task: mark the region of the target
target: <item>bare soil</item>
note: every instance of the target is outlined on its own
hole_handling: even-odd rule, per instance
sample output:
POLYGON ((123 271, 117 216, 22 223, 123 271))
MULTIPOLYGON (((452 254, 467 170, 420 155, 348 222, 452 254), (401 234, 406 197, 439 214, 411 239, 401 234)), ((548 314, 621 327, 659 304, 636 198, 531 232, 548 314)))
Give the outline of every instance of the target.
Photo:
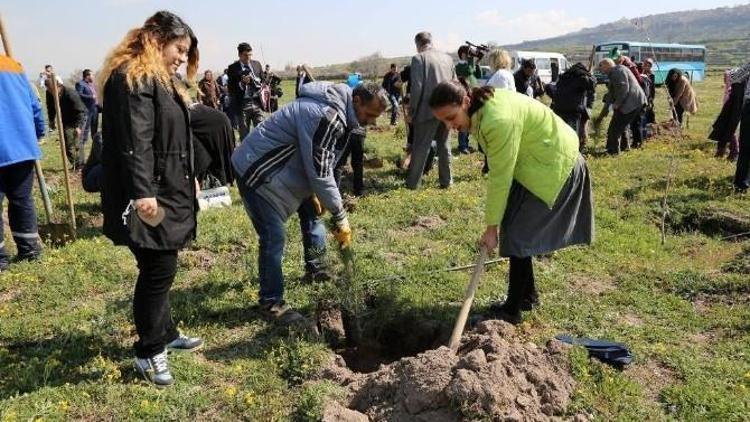
POLYGON ((457 354, 443 346, 381 366, 374 372, 364 374, 352 371, 342 356, 334 356, 317 378, 330 380, 346 388, 347 395, 343 403, 347 408, 359 413, 349 413, 350 419, 325 419, 330 420, 362 420, 360 414, 374 421, 425 421, 434 422, 464 420, 551 420, 566 416, 566 412, 575 384, 569 370, 568 346, 553 339, 543 347, 523 342, 518 336, 514 327, 501 321, 486 321, 479 324, 475 331, 464 336, 457 354))

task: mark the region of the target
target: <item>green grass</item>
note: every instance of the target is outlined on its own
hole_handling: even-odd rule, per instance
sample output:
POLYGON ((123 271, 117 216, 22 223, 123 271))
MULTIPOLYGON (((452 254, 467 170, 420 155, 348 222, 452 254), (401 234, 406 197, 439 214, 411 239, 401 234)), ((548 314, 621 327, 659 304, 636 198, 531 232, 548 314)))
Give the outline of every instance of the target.
MULTIPOLYGON (((747 420, 750 416, 750 308, 747 254, 742 244, 699 232, 675 230, 688 210, 697 216, 720 210, 748 219, 748 199, 730 192, 733 164, 713 158, 713 145, 704 139, 719 109, 722 91, 720 77, 714 74, 697 88, 701 111, 691 119, 686 139, 651 139, 643 149, 614 158, 602 157, 603 139, 596 139, 595 152, 588 160, 594 185, 597 238, 593 247, 567 249, 535 262, 543 306, 527 316, 519 331, 531 341, 541 343, 562 332, 628 343, 636 357, 634 364, 622 372, 589 360, 579 351, 572 356, 573 372, 579 384, 570 412, 587 411, 600 420, 747 420), (661 202, 672 156, 675 164, 669 197, 671 209, 666 245, 660 243, 661 202)), ((201 352, 172 358, 177 385, 161 391, 138 381, 131 367, 131 345, 135 337, 129 308, 136 270, 131 254, 98 234, 98 196, 84 193, 74 178, 81 239, 60 249, 47 248, 42 262, 17 264, 0 276, 0 421, 51 420, 238 419, 249 420, 316 420, 326 399, 341 394, 333 385, 304 383, 325 358, 325 344, 264 322, 252 308, 257 298, 256 237, 233 189, 234 207, 200 213, 198 239, 180 258, 180 268, 171 296, 174 316, 184 331, 205 337, 206 346, 201 352)), ((438 189, 437 174, 427 176, 423 190, 412 192, 402 187, 403 174, 393 164, 404 142, 402 128, 390 129, 382 118, 383 130, 369 131, 367 153, 385 158, 385 168, 365 171, 368 195, 360 199, 350 221, 354 229, 358 276, 351 286, 302 286, 302 248, 298 224, 292 218, 284 266, 288 302, 310 314, 320 298, 336 298, 353 306, 372 294, 382 306, 366 322, 371 327, 408 315, 452 321, 469 278, 469 272, 423 273, 474 261, 482 225, 483 182, 479 155, 454 157, 455 185, 451 190, 438 189), (438 216, 445 222, 432 230, 417 230, 411 225, 420 216, 438 216), (400 281, 373 281, 396 274, 404 276, 400 281)), ((64 191, 57 139, 53 135, 44 143, 45 168, 58 219, 64 218, 64 191)), ((475 307, 481 308, 505 295, 507 263, 490 266, 480 284, 475 307)), ((665 91, 658 91, 657 119, 666 119, 665 91)), ((332 240, 329 259, 338 266, 332 240)), ((287 83, 285 101, 294 88, 287 83)))

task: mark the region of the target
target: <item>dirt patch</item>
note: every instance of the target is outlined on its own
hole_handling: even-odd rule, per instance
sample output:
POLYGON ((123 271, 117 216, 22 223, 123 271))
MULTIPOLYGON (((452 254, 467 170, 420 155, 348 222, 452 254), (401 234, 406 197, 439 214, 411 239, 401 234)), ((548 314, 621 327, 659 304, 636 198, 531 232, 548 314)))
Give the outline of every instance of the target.
POLYGON ((634 314, 630 313, 622 314, 619 319, 624 325, 632 327, 640 327, 644 325, 643 320, 638 316, 634 314))
POLYGON ((420 233, 426 231, 435 230, 445 225, 446 221, 442 217, 438 216, 418 216, 411 224, 411 225, 401 230, 404 233, 411 234, 415 234, 420 233))
POLYGON ((570 283, 571 290, 578 292, 582 292, 592 296, 598 297, 603 295, 608 292, 615 290, 615 283, 611 278, 603 277, 595 278, 589 275, 576 274, 571 276, 570 283))
POLYGON ((551 420, 564 415, 575 387, 569 371, 568 347, 553 339, 545 347, 523 342, 517 335, 514 327, 501 321, 486 321, 479 324, 475 332, 465 335, 457 354, 446 347, 434 349, 381 366, 377 371, 366 374, 355 373, 346 367, 346 361, 339 356, 332 358, 330 363, 319 375, 319 379, 327 379, 346 387, 347 395, 344 403, 347 408, 357 411, 375 421, 425 421, 434 422, 464 420, 551 420))
POLYGON ((14 290, 0 291, 0 304, 4 303, 8 303, 13 301, 18 297, 21 295, 21 289, 16 289, 18 290, 14 290))
POLYGON ((650 360, 642 364, 632 365, 624 371, 625 374, 637 380, 644 389, 646 397, 654 401, 658 401, 661 392, 667 387, 678 382, 678 378, 674 370, 665 366, 654 360, 650 360))
POLYGON ((216 255, 214 252, 204 249, 196 249, 192 250, 186 250, 179 253, 178 258, 179 266, 189 269, 209 270, 213 267, 216 261, 216 255))
POLYGON ((363 164, 363 167, 367 169, 379 169, 384 167, 384 162, 382 158, 378 157, 373 157, 369 158, 365 157, 363 164))
POLYGON ((386 263, 390 265, 402 264, 405 260, 406 258, 405 254, 396 252, 383 252, 382 256, 386 263))
POLYGON ((705 315, 709 313, 711 308, 709 303, 703 298, 694 298, 692 302, 695 312, 701 315, 705 315))
POLYGON ((359 412, 347 408, 336 402, 330 402, 326 406, 323 413, 322 422, 368 422, 369 418, 365 415, 359 412))

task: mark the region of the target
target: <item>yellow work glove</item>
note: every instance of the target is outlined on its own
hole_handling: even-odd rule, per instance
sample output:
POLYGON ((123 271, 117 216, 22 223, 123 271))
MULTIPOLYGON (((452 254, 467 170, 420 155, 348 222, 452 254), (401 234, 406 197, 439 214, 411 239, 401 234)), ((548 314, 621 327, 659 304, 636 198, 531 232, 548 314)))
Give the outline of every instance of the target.
POLYGON ((311 199, 316 216, 320 217, 321 216, 325 213, 325 208, 324 208, 315 194, 313 194, 311 198, 311 199))
POLYGON ((347 217, 337 220, 333 221, 333 232, 334 238, 338 241, 339 245, 342 249, 351 247, 352 242, 352 232, 347 217))

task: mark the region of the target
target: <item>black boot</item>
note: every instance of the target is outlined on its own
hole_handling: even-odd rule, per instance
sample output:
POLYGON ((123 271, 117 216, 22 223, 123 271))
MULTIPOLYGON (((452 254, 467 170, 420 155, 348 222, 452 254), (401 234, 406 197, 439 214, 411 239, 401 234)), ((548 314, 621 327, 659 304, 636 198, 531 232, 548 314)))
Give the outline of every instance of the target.
POLYGON ((533 282, 533 271, 530 257, 524 258, 510 257, 509 274, 509 284, 507 297, 505 303, 492 305, 488 316, 495 319, 501 319, 512 324, 519 324, 522 320, 521 312, 522 308, 522 304, 527 297, 529 287, 528 284, 530 280, 533 282))
POLYGON ((525 311, 529 311, 536 307, 540 306, 539 295, 535 285, 535 280, 533 272, 533 265, 530 256, 528 259, 528 267, 527 280, 525 284, 526 287, 523 298, 520 305, 521 310, 525 311))

